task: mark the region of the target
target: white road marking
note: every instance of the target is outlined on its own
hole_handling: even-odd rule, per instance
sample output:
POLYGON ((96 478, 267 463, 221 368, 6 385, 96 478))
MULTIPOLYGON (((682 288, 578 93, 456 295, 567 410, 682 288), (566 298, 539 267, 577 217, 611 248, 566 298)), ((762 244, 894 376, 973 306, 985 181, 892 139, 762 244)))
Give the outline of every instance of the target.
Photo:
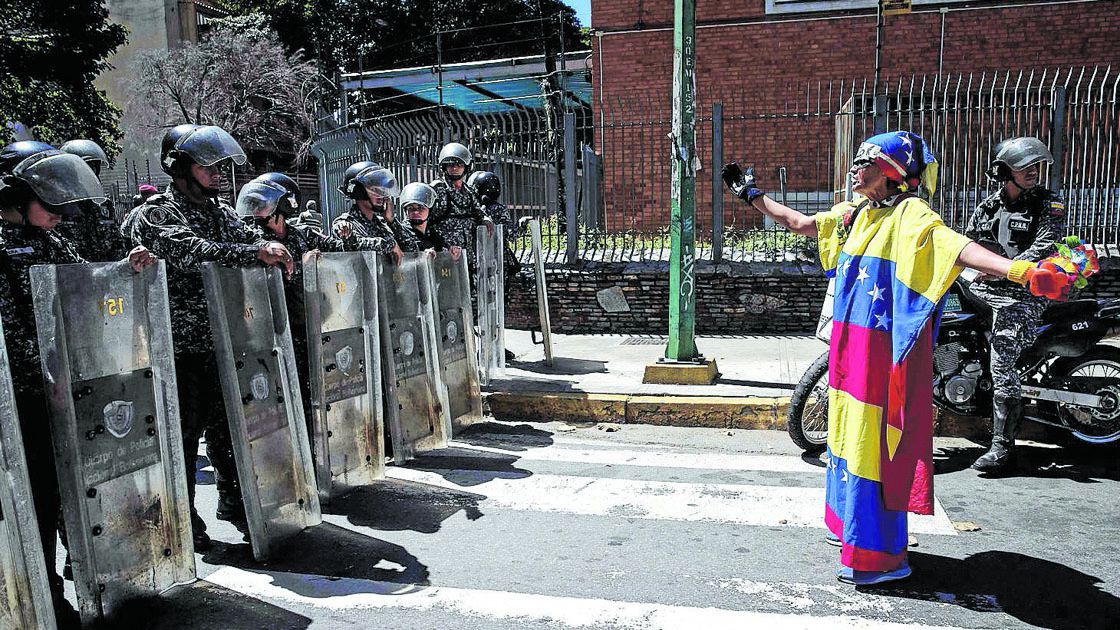
MULTIPOLYGON (((516 478, 494 477, 494 472, 461 470, 434 472, 389 466, 386 477, 456 490, 465 490, 486 496, 486 505, 492 507, 545 512, 665 520, 721 522, 752 526, 824 527, 824 488, 642 481, 623 479, 537 474, 516 478), (466 486, 449 481, 444 475, 461 479, 477 478, 479 483, 466 486)), ((910 516, 910 533, 955 536, 959 534, 937 501, 934 516, 910 516)))
POLYGON ((205 578, 209 582, 280 606, 332 611, 335 624, 342 621, 340 613, 345 611, 396 610, 448 613, 473 618, 547 623, 570 628, 606 628, 630 630, 673 630, 681 628, 703 628, 707 630, 740 630, 744 628, 765 628, 769 630, 849 629, 868 630, 903 630, 919 627, 946 630, 950 627, 905 623, 836 615, 818 616, 693 607, 589 598, 581 598, 465 588, 427 587, 344 578, 340 579, 309 575, 247 571, 226 566, 205 578), (291 584, 298 593, 283 585, 291 584))
POLYGON ((517 451, 452 441, 450 446, 460 449, 474 451, 480 454, 511 455, 529 461, 538 461, 687 469, 706 469, 724 471, 790 472, 824 474, 824 466, 815 466, 789 455, 750 455, 707 453, 691 453, 676 451, 653 451, 557 448, 551 447, 517 451))

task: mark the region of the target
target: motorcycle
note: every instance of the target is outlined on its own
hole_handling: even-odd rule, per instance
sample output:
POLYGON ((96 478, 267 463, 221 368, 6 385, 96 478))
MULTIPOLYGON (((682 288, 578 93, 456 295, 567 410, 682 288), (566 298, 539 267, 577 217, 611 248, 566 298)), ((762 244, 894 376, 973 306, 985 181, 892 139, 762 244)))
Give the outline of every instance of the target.
MULTIPOLYGON (((1120 334, 1120 300, 1085 299, 1053 304, 1045 312, 1040 323, 1040 333, 1034 344, 1024 352, 1018 363, 1024 406, 1024 419, 1060 429, 1087 443, 1102 444, 1120 440, 1120 347, 1102 343, 1103 339, 1120 334)), ((993 381, 990 372, 991 308, 967 290, 976 272, 958 277, 947 296, 933 354, 934 371, 933 400, 937 408, 961 416, 991 418, 993 381)), ((825 450, 827 439, 828 393, 828 352, 815 359, 793 392, 788 415, 788 431, 794 443, 811 455, 825 450)))

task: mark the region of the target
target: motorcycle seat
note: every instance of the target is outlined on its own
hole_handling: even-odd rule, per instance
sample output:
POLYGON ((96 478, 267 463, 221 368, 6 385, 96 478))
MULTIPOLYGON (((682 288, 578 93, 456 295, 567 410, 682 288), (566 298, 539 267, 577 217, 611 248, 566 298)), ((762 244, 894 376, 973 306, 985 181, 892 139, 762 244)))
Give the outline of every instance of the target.
POLYGON ((1042 317, 1042 324, 1049 325, 1068 323, 1074 320, 1093 318, 1099 309, 1098 301, 1091 299, 1084 299, 1054 304, 1045 310, 1042 317))

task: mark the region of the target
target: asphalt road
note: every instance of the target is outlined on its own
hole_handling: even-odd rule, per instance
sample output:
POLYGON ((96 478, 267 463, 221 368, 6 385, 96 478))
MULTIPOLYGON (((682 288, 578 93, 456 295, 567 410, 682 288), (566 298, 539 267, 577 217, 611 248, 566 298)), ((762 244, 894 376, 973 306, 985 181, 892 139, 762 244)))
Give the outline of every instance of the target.
POLYGON ((667 628, 896 628, 907 627, 1006 628, 1119 628, 1120 620, 1120 450, 1025 445, 1021 475, 986 480, 966 466, 983 451, 968 441, 948 439, 936 443, 938 514, 911 520, 913 578, 889 588, 858 590, 835 581, 839 550, 823 543, 823 469, 820 460, 801 457, 783 433, 618 425, 508 424, 489 422, 472 428, 446 449, 429 453, 402 467, 389 467, 388 479, 327 506, 323 525, 303 532, 274 562, 257 563, 235 529, 211 518, 217 498, 213 485, 199 485, 199 505, 219 545, 197 559, 201 581, 168 597, 176 604, 154 603, 146 622, 154 627, 479 629, 596 628, 639 630, 667 628))

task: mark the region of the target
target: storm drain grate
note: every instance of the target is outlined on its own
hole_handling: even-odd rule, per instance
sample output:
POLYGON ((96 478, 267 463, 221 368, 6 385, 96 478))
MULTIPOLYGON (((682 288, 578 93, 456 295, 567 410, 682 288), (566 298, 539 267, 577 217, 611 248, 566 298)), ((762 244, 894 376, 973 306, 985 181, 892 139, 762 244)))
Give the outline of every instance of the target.
POLYGON ((629 345, 633 346, 648 345, 663 345, 667 343, 668 339, 665 337, 631 337, 622 341, 619 345, 629 345))

